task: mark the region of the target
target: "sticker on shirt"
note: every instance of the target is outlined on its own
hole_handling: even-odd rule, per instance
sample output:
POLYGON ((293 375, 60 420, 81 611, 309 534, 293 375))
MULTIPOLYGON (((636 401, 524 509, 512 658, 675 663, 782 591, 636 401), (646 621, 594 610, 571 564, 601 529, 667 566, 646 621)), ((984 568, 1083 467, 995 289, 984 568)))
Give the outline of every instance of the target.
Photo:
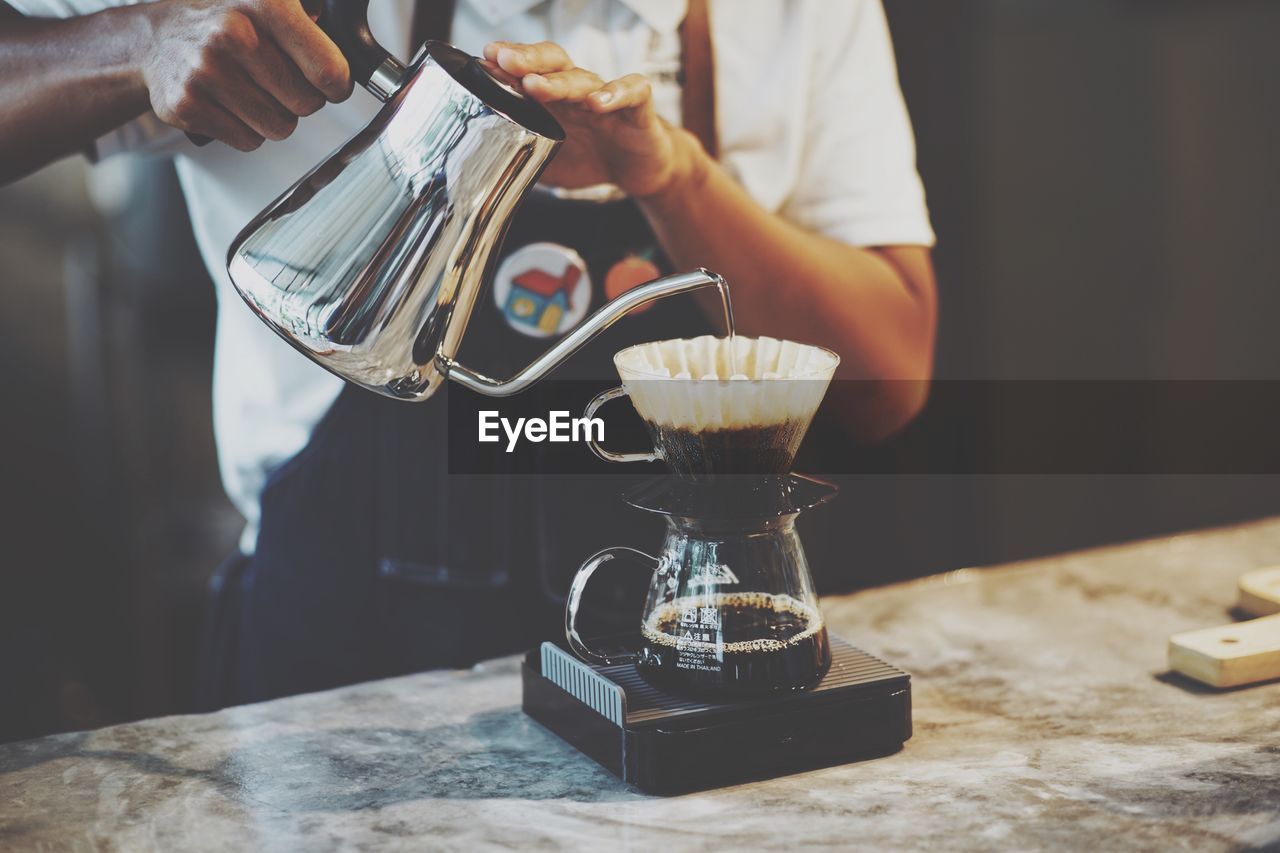
POLYGON ((495 277, 493 291, 496 304, 511 328, 533 337, 551 337, 565 334, 579 324, 587 314, 591 299, 591 284, 586 264, 578 253, 567 247, 552 243, 534 243, 515 251, 502 262, 495 277))
MULTIPOLYGON (((651 258, 652 251, 641 253, 631 254, 611 267, 606 275, 604 285, 606 298, 611 301, 636 287, 653 281, 661 277, 661 272, 651 258)), ((652 302, 632 310, 631 314, 639 314, 651 308, 652 302)))

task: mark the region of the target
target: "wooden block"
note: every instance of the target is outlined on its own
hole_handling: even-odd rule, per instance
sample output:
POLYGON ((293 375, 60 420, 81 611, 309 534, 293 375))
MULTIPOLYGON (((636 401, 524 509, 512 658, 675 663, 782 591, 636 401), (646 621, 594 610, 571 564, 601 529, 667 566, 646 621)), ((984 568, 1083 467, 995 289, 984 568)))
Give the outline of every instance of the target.
POLYGON ((1248 572, 1239 579, 1239 595, 1238 608, 1254 616, 1264 616, 1280 613, 1280 566, 1248 572))
POLYGON ((1280 614, 1223 626, 1172 635, 1169 641, 1168 656, 1170 668, 1213 687, 1225 688, 1280 678, 1280 614))

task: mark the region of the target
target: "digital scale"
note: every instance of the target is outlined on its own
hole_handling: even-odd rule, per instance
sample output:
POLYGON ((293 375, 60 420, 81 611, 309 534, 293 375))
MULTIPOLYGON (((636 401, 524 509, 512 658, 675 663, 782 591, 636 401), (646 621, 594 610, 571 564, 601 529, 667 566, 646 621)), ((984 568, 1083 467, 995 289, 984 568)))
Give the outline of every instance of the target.
POLYGON ((623 780, 648 793, 665 795, 738 783, 883 756, 897 752, 912 735, 910 675, 832 636, 832 664, 823 679, 811 689, 761 698, 709 702, 664 692, 643 679, 632 664, 597 666, 584 663, 567 650, 549 642, 527 654, 522 667, 523 712, 623 780))

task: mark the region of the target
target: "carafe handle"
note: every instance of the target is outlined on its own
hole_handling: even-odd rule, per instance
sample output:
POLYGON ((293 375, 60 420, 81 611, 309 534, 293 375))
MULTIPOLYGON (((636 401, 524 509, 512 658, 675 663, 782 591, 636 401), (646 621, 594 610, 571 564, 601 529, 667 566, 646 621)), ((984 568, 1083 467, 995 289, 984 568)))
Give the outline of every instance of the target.
POLYGON ((565 636, 572 650, 582 659, 592 663, 608 666, 630 663, 634 663, 638 656, 637 652, 631 652, 621 656, 608 656, 600 654, 590 648, 581 637, 576 626, 576 622, 583 592, 587 583, 598 568, 618 556, 627 556, 646 561, 650 566, 650 571, 655 570, 659 563, 658 559, 638 550, 624 547, 606 548, 595 554, 582 564, 572 580, 565 611, 565 636))

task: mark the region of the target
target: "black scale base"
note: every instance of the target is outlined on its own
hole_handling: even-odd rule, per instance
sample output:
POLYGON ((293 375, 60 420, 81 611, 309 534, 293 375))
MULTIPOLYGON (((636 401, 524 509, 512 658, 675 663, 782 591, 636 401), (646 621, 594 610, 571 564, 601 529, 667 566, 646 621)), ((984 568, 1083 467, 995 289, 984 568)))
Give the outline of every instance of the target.
POLYGON ((524 712, 623 780, 648 793, 672 794, 738 783, 893 754, 911 735, 910 675, 833 637, 831 669, 815 687, 803 692, 756 699, 710 703, 667 693, 648 684, 631 665, 595 666, 582 663, 571 653, 549 642, 527 654, 522 669, 524 712))

